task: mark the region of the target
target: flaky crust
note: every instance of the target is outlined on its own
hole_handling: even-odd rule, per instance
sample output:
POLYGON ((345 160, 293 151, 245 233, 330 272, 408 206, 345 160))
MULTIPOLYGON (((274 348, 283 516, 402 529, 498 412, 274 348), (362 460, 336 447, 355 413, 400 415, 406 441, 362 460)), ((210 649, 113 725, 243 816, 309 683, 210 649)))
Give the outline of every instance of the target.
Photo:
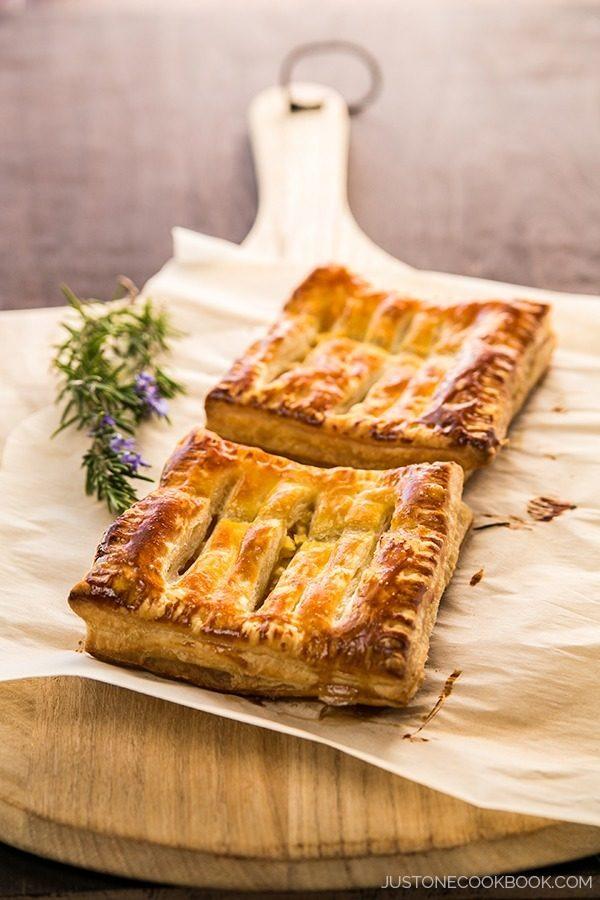
POLYGON ((422 464, 385 472, 314 468, 231 443, 200 429, 181 442, 166 467, 158 489, 130 509, 109 528, 100 545, 91 572, 70 592, 69 604, 88 623, 86 649, 99 658, 138 667, 220 690, 271 696, 318 697, 330 704, 406 705, 421 682, 439 601, 454 569, 460 546, 471 516, 461 499, 463 472, 455 463, 422 464))
POLYGON ((509 424, 548 365, 554 344, 547 305, 525 301, 510 302, 495 300, 440 306, 390 293, 376 292, 342 267, 319 268, 301 284, 265 337, 252 345, 208 396, 206 402, 207 426, 225 437, 318 465, 351 465, 369 468, 385 468, 417 462, 451 458, 468 470, 488 463, 505 440, 509 424))

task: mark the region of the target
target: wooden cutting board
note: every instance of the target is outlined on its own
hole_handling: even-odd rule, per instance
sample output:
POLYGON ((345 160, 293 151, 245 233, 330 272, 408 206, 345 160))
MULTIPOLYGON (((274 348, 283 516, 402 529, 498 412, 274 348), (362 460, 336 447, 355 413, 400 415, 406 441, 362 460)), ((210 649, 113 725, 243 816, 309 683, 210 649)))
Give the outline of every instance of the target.
MULTIPOLYGON (((77 678, 48 678, 0 684, 0 840, 41 855, 92 869, 161 882, 242 890, 345 888, 383 885, 386 875, 490 873, 544 865, 600 851, 600 829, 480 809, 382 771, 325 746, 227 720, 121 689, 77 678)), ((318 86, 298 86, 296 96, 324 101, 320 110, 289 114, 284 94, 276 87, 261 94, 252 106, 250 121, 261 200, 256 223, 245 243, 255 251, 311 265, 325 260, 350 260, 356 271, 402 267, 363 235, 351 216, 345 195, 349 123, 344 103, 336 93, 318 86)))

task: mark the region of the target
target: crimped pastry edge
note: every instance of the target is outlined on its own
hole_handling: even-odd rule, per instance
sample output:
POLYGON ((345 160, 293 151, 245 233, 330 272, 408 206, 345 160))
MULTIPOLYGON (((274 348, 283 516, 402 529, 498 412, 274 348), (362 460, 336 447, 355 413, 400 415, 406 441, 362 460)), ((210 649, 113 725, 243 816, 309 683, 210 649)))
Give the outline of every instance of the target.
MULTIPOLYGON (((264 406, 258 397, 253 397, 251 387, 240 392, 229 383, 235 369, 241 366, 244 373, 242 380, 251 379, 253 353, 261 341, 252 345, 208 395, 205 402, 207 426, 231 440, 256 446, 301 462, 322 466, 351 465, 358 468, 386 469, 419 462, 456 461, 467 473, 490 463, 507 439, 508 428, 529 394, 548 366, 555 341, 551 326, 550 306, 517 299, 511 301, 479 300, 482 307, 497 303, 508 308, 530 306, 538 320, 531 332, 529 342, 523 340, 513 368, 504 385, 505 396, 496 388, 495 403, 498 417, 486 441, 460 435, 456 427, 440 428, 416 422, 411 424, 410 433, 388 438, 373 432, 371 427, 360 428, 346 427, 326 417, 323 421, 315 421, 284 405, 276 408, 264 406)), ((338 265, 315 269, 295 291, 279 317, 265 336, 264 343, 291 317, 299 317, 314 282, 334 291, 345 285, 366 299, 380 295, 358 277, 338 265)), ((471 301, 464 306, 478 305, 478 301, 471 301)))
POLYGON ((335 668, 330 679, 319 679, 319 671, 297 656, 275 651, 270 646, 247 647, 200 637, 191 637, 186 629, 150 620, 144 620, 124 608, 93 599, 80 590, 82 582, 74 588, 69 599, 70 607, 87 622, 85 650, 102 661, 144 670, 157 675, 184 681, 209 690, 270 698, 319 699, 328 704, 338 706, 358 704, 402 707, 408 704, 421 685, 431 637, 441 599, 454 571, 462 543, 472 521, 472 512, 462 500, 458 506, 456 520, 450 523, 452 539, 448 541, 446 557, 438 569, 423 616, 419 635, 414 638, 403 675, 383 676, 381 672, 370 673, 367 679, 361 679, 360 673, 335 668))

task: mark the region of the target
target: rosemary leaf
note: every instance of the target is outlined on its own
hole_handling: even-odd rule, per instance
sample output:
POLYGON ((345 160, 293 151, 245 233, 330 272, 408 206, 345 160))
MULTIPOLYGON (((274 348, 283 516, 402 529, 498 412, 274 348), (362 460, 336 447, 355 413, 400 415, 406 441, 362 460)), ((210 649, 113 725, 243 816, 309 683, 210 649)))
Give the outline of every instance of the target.
POLYGON ((56 349, 53 365, 59 377, 56 401, 62 408, 59 424, 53 436, 70 427, 89 432, 90 444, 82 460, 86 493, 104 502, 112 514, 120 514, 138 499, 133 481, 153 481, 139 469, 148 467, 136 449, 135 432, 142 421, 153 416, 167 420, 167 401, 184 392, 184 387, 160 367, 160 359, 169 352, 171 340, 181 334, 173 328, 167 312, 154 306, 150 299, 141 300, 132 282, 122 277, 113 302, 104 306, 95 301, 81 300, 67 285, 62 286, 63 294, 78 318, 63 324, 66 335, 56 349))

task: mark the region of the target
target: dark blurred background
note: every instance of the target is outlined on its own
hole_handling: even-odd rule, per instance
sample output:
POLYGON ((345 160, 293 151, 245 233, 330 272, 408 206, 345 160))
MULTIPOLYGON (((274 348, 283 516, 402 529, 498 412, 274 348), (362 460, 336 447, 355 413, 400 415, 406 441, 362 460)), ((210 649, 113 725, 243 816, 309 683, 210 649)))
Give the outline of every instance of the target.
MULTIPOLYGON (((110 296, 116 275, 125 272, 140 284, 170 256, 170 227, 176 223, 239 242, 248 232, 256 210, 256 189, 246 129, 246 110, 253 95, 276 80, 281 59, 295 44, 334 36, 361 42, 378 57, 386 80, 378 102, 353 122, 349 189, 352 208, 363 229, 386 250, 416 266, 572 291, 597 292, 600 273, 600 3, 574 0, 225 0, 127 0, 0 2, 0 307, 45 306, 61 302, 57 284, 65 280, 84 295, 110 296)), ((352 95, 361 89, 364 74, 354 62, 332 57, 304 62, 296 71, 300 78, 325 81, 352 95)))

